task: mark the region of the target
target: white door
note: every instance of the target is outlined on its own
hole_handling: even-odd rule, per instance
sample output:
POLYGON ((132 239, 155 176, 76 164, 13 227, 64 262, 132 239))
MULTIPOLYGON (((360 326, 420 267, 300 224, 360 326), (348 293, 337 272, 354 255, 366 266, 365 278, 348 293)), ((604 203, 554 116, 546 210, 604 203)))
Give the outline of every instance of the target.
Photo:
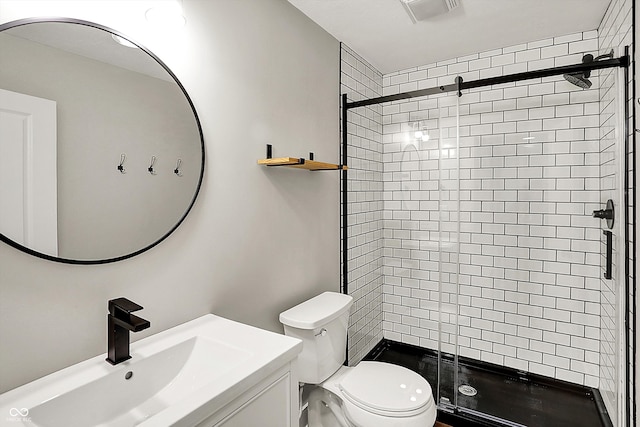
POLYGON ((48 100, 0 89, 0 233, 21 245, 52 256, 57 256, 57 214, 56 105, 55 101, 48 100))

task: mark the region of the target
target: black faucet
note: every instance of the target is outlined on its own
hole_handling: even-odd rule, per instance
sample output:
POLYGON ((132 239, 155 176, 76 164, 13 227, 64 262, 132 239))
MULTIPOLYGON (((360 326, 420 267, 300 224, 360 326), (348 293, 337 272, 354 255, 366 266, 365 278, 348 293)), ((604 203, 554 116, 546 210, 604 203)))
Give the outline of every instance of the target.
POLYGON ((115 365, 131 358, 130 353, 129 331, 137 332, 146 329, 150 327, 150 322, 146 320, 133 315, 130 313, 143 309, 143 307, 123 297, 108 301, 109 313, 107 317, 108 321, 108 357, 105 359, 111 364, 115 365))

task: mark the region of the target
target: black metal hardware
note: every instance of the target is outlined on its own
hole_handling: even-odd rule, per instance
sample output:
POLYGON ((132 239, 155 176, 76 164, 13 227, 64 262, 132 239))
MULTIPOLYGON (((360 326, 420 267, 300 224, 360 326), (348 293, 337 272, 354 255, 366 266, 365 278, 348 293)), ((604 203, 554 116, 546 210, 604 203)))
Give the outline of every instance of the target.
POLYGON ((593 211, 593 217, 599 218, 602 219, 608 219, 613 218, 613 214, 611 210, 607 209, 605 210, 599 210, 593 211))
MULTIPOLYGON (((343 169, 341 179, 342 189, 341 187, 342 205, 342 265, 343 273, 342 293, 348 294, 348 207, 347 203, 348 199, 348 179, 347 171, 343 169)), ((348 164, 348 127, 347 123, 348 119, 348 99, 346 94, 342 94, 342 101, 341 122, 342 128, 342 164, 348 164)))
MULTIPOLYGON (((635 238, 637 231, 637 220, 637 197, 636 187, 637 155, 629 155, 630 151, 635 153, 637 136, 634 134, 632 138, 629 131, 632 125, 632 119, 637 113, 635 103, 621 102, 624 106, 624 208, 626 212, 630 207, 631 227, 625 226, 620 228, 624 230, 625 246, 624 319, 625 331, 633 331, 633 334, 624 333, 624 349, 632 348, 632 351, 625 351, 625 376, 628 385, 632 381, 636 381, 637 364, 637 335, 636 328, 631 326, 637 314, 637 298, 633 297, 636 293, 637 264, 636 260, 637 252, 635 238)), ((636 90, 637 84, 637 71, 630 77, 630 70, 628 66, 624 70, 624 100, 630 99, 630 86, 632 91, 633 97, 637 96, 636 90)), ((626 425, 632 425, 632 419, 637 400, 637 386, 631 393, 631 398, 626 398, 626 425)), ((631 28, 635 28, 632 45, 637 46, 638 38, 637 24, 635 17, 631 28)), ((637 17, 636 3, 635 0, 632 4, 632 16, 637 17)), ((630 49, 628 44, 625 48, 625 55, 630 56, 630 49)))
POLYGON ((114 365, 115 365, 131 358, 130 351, 129 331, 136 332, 146 329, 150 327, 149 321, 133 315, 130 313, 144 309, 143 307, 125 298, 121 297, 109 301, 108 306, 109 314, 107 315, 108 325, 108 356, 105 360, 114 365))
POLYGON ((309 169, 312 171, 317 172, 330 171, 339 170, 343 170, 343 166, 345 165, 337 164, 339 165, 335 165, 335 168, 326 168, 324 167, 320 169, 309 169))
POLYGON ((149 168, 148 166, 148 171, 151 175, 155 175, 157 174, 155 170, 154 169, 154 165, 156 161, 156 157, 154 156, 151 157, 151 162, 149 168))
POLYGON ((182 172, 180 170, 181 165, 182 161, 179 157, 177 160, 177 162, 176 167, 173 172, 179 177, 183 176, 182 172))
POLYGON ((597 210, 593 211, 593 217, 602 219, 606 219, 608 228, 612 230, 614 223, 614 216, 615 216, 613 200, 609 199, 606 204, 606 209, 597 210))
POLYGON ((430 95, 445 93, 458 90, 458 85, 454 84, 447 85, 423 89, 397 94, 390 95, 346 103, 347 109, 356 108, 364 106, 379 104, 381 103, 425 96, 430 95))
POLYGON ((126 156, 123 152, 121 155, 121 159, 119 164, 117 167, 117 168, 122 174, 126 173, 125 169, 123 165, 125 161, 126 157, 126 156))
POLYGON ((604 230, 603 233, 606 237, 606 263, 604 277, 606 279, 612 279, 612 232, 608 230, 604 230))
POLYGON ((608 60, 570 65, 550 68, 482 79, 467 82, 463 82, 423 89, 357 101, 346 103, 347 109, 353 108, 418 97, 456 91, 459 93, 462 90, 532 79, 584 71, 618 67, 628 68, 630 63, 629 55, 626 52, 625 56, 608 60))
MULTIPOLYGON (((267 166, 271 167, 286 166, 297 165, 301 165, 305 164, 305 159, 303 158, 298 158, 296 163, 274 164, 267 164, 267 166)), ((266 158, 268 159, 272 159, 273 153, 273 149, 272 144, 266 144, 266 158)), ((313 160, 314 154, 310 152, 309 155, 309 160, 313 160)))
POLYGON ((463 82, 463 78, 461 76, 457 76, 455 79, 455 83, 457 87, 458 97, 462 97, 461 86, 463 82))

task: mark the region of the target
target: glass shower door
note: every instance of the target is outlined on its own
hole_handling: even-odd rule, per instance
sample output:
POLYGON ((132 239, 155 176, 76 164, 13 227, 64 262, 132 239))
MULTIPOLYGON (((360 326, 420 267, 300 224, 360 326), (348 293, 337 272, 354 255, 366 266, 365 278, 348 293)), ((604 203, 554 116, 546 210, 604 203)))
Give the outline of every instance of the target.
POLYGON ((455 92, 432 97, 437 102, 438 108, 430 111, 431 115, 437 116, 437 125, 435 134, 437 151, 435 155, 438 164, 436 176, 431 177, 437 184, 437 231, 433 236, 437 246, 437 272, 438 306, 437 310, 438 322, 438 383, 437 400, 441 409, 450 411, 457 407, 458 362, 459 330, 460 234, 460 171, 459 98, 455 92))
MULTIPOLYGON (((442 380, 451 382, 450 391, 440 383, 441 397, 447 397, 455 411, 492 420, 508 426, 540 425, 539 413, 546 412, 570 425, 569 396, 554 400, 545 398, 545 408, 537 407, 546 379, 566 381, 580 386, 595 387, 606 385, 600 351, 605 342, 600 336, 602 327, 616 311, 606 309, 601 290, 612 281, 603 280, 603 224, 591 213, 600 208, 615 188, 614 179, 600 174, 614 168, 615 144, 605 137, 610 133, 615 140, 615 132, 601 129, 598 89, 585 90, 572 85, 560 76, 487 87, 466 92, 458 99, 456 156, 441 142, 440 198, 441 258, 442 353, 453 353, 453 372, 442 380), (455 329, 458 338, 449 337, 446 333, 455 329)), ((446 357, 441 355, 442 366, 446 368, 446 357)))

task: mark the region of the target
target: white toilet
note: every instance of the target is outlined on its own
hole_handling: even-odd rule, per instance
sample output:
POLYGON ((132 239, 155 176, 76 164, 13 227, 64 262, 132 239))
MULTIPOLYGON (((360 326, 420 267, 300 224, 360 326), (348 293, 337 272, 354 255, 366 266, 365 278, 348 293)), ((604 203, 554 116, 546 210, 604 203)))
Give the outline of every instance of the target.
POLYGON ((391 427, 430 427, 434 425, 437 410, 429 383, 417 373, 403 367, 381 362, 364 361, 353 367, 343 366, 346 352, 349 309, 353 301, 352 296, 331 292, 325 292, 280 314, 279 320, 284 326, 285 334, 303 340, 303 349, 298 359, 300 378, 301 383, 318 385, 309 395, 309 427, 391 427))

